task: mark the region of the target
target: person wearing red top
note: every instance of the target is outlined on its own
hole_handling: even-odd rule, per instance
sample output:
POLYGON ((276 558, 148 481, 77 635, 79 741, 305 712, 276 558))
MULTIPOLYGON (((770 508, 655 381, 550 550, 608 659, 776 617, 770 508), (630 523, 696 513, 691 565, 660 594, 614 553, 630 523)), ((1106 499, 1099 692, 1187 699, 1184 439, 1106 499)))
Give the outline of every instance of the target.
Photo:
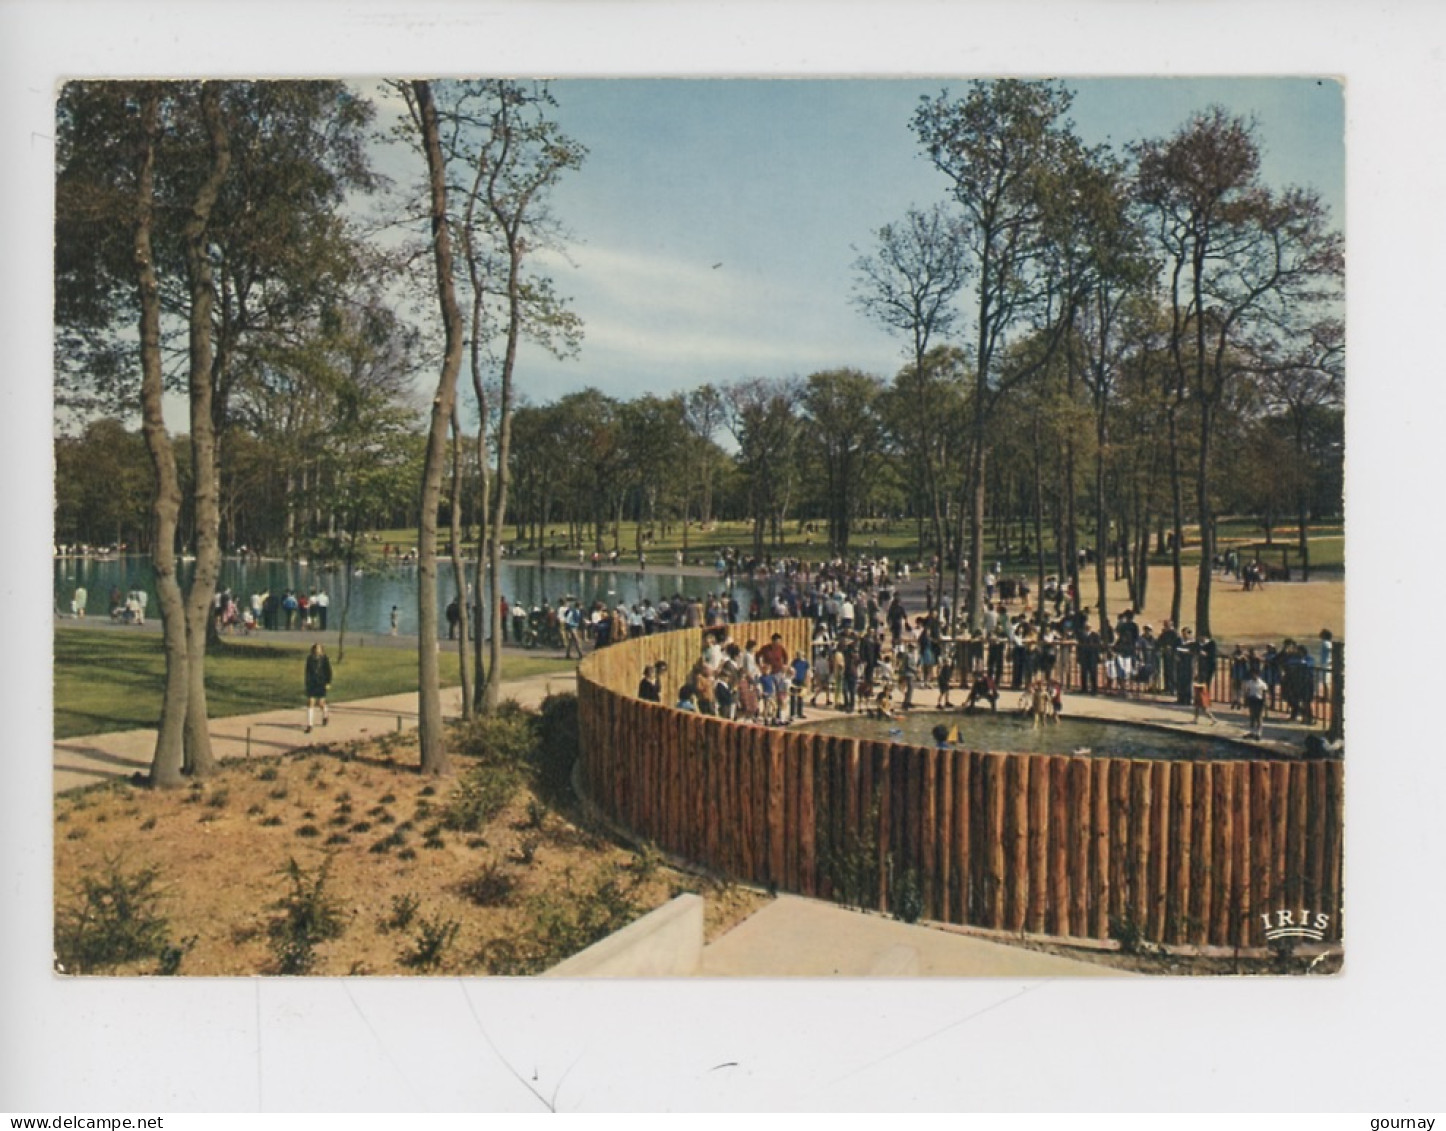
POLYGON ((782 638, 780 634, 774 634, 768 643, 761 648, 758 653, 758 660, 766 669, 776 671, 784 671, 788 666, 790 657, 782 643, 782 638))

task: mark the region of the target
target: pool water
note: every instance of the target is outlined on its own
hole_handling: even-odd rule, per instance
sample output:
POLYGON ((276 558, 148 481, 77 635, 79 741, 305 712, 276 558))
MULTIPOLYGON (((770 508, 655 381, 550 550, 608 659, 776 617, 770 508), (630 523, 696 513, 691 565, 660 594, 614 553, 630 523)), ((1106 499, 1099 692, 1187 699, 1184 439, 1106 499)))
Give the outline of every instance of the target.
POLYGON ((1055 754, 1087 753, 1094 756, 1178 760, 1241 759, 1258 753, 1245 743, 1143 725, 1064 717, 1057 723, 1034 727, 1029 720, 1009 712, 964 714, 958 711, 916 710, 899 719, 889 720, 857 716, 806 723, 808 729, 824 733, 912 745, 933 746, 932 728, 941 723, 958 729, 957 747, 976 751, 1055 754))

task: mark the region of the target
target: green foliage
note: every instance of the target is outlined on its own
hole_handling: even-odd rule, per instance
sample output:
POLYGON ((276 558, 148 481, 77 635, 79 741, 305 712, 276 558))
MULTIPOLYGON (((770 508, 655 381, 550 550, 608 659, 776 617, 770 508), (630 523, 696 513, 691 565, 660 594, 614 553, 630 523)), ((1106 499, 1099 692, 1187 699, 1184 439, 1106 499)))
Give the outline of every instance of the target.
POLYGON ((398 958, 403 965, 417 969, 430 970, 439 966, 461 927, 459 922, 452 919, 443 919, 440 912, 431 917, 422 919, 418 925, 418 931, 411 945, 398 958))
POLYGON ((908 868, 895 875, 890 886, 890 897, 891 911, 894 916, 905 923, 915 923, 922 915, 924 908, 924 902, 919 873, 916 869, 908 868))
POLYGON ((517 862, 525 866, 531 866, 536 860, 537 852, 541 842, 539 836, 532 835, 522 838, 514 852, 514 857, 517 862))
POLYGON ((68 905, 57 908, 54 927, 54 942, 57 970, 64 973, 87 974, 110 969, 143 958, 163 958, 171 946, 167 920, 160 910, 163 895, 157 888, 158 869, 149 866, 127 874, 119 860, 109 860, 98 875, 83 877, 80 888, 68 905))
POLYGON ((642 913, 636 878, 624 884, 616 870, 598 875, 579 890, 569 872, 562 887, 551 886, 527 899, 524 910, 529 926, 518 933, 489 940, 479 951, 478 960, 494 975, 529 975, 541 972, 627 925, 642 913))
POLYGON ((517 766, 482 763, 471 767, 454 788, 446 803, 442 813, 442 824, 445 828, 462 832, 480 832, 503 811, 523 784, 523 774, 517 766))
POLYGON ((544 798, 555 805, 565 804, 573 799, 571 780, 572 770, 578 756, 579 740, 576 694, 570 693, 548 695, 540 706, 537 725, 538 740, 536 754, 539 790, 544 798))
POLYGON ((1133 908, 1126 908, 1120 917, 1110 917, 1109 928, 1109 937, 1118 943, 1122 953, 1131 955, 1143 953, 1147 946, 1142 926, 1135 914, 1133 908))
POLYGON ((316 960, 315 949, 318 944, 339 937, 344 931, 345 925, 339 904, 325 890, 330 864, 330 857, 314 872, 308 873, 291 857, 285 871, 289 882, 289 892, 272 906, 276 914, 268 925, 267 931, 278 974, 303 975, 312 971, 316 960))
POLYGON ((441 808, 441 826, 455 831, 480 832, 501 813, 531 776, 529 763, 536 749, 537 740, 533 718, 512 704, 505 704, 499 712, 473 720, 459 730, 456 740, 459 753, 473 760, 441 808))
POLYGON ((512 700, 501 704, 495 713, 479 716, 467 722, 458 729, 455 748, 461 755, 492 763, 524 763, 533 755, 537 740, 533 716, 523 710, 512 700))
POLYGON ((392 896, 391 903, 391 911, 388 917, 382 920, 380 927, 383 932, 405 930, 411 925, 420 906, 420 898, 410 893, 392 896))
POLYGON ((479 869, 475 874, 459 883, 457 890, 462 896, 478 906, 485 907, 505 906, 510 904, 518 886, 518 877, 500 861, 493 859, 479 869))
POLYGON ((185 938, 178 944, 167 944, 162 948, 155 973, 162 976, 173 976, 179 974, 181 965, 185 956, 194 946, 198 940, 199 936, 192 935, 185 938))
MULTIPOLYGON (((876 799, 860 828, 847 830, 841 840, 826 839, 821 855, 824 870, 831 880, 834 900, 845 905, 863 908, 877 907, 879 880, 879 866, 877 832, 879 808, 876 799)), ((828 808, 825 804, 820 811, 819 827, 828 831, 833 827, 828 808)))

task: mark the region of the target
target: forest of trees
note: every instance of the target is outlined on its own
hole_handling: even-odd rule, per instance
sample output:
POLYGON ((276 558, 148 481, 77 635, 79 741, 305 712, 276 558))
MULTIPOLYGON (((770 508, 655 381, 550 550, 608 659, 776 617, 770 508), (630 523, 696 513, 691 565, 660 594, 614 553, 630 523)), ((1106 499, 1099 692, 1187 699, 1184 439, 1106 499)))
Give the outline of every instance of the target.
MULTIPOLYGON (((1067 118, 1073 96, 1061 83, 995 79, 921 101, 908 129, 939 174, 940 200, 860 238, 853 284, 857 313, 898 336, 903 362, 896 373, 761 374, 623 399, 589 386, 544 404, 528 400, 517 347, 528 340, 563 358, 578 352, 583 323, 534 263, 561 235, 549 192, 562 177, 585 176, 586 149, 560 131, 546 84, 495 81, 392 84, 401 113, 389 141, 411 151, 413 182, 386 183, 374 167, 376 108, 353 88, 332 82, 69 83, 58 104, 56 261, 57 543, 124 544, 152 555, 167 636, 168 694, 153 780, 205 773, 205 615, 221 552, 355 556, 368 529, 418 528, 420 557, 434 578, 439 528, 459 569, 461 540, 476 543, 474 589, 495 608, 495 565, 504 543, 639 551, 644 530, 691 532, 719 518, 749 523, 743 552, 768 553, 801 521, 817 524, 817 556, 859 552, 859 521, 883 518, 912 526, 920 559, 938 558, 959 607, 979 616, 977 572, 1000 546, 1031 547, 1030 568, 1098 586, 1102 619, 1105 560, 1113 556, 1143 606, 1150 562, 1163 554, 1173 567, 1171 614, 1208 632, 1214 520, 1235 513, 1294 528, 1308 565, 1307 525, 1342 509, 1344 360, 1342 238, 1315 190, 1265 184, 1254 125, 1211 106, 1168 135, 1116 149, 1086 147, 1067 118), (163 402, 179 394, 189 407, 183 434, 167 430, 163 402), (1189 578, 1181 554, 1188 526, 1204 560, 1189 578), (189 589, 175 582, 178 551, 198 558, 189 589), (1088 549, 1099 575, 1077 576, 1088 549)), ((473 640, 469 708, 495 705, 498 653, 473 640)))

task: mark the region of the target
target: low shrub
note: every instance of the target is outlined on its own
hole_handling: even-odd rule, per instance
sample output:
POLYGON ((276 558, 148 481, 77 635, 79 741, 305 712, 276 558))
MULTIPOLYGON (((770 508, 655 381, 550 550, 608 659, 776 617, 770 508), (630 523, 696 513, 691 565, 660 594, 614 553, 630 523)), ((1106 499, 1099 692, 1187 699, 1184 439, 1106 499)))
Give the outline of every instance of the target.
POLYGON ((472 766, 467 770, 449 795, 441 814, 441 823, 445 828, 461 832, 480 832, 503 811, 524 783, 524 773, 517 765, 484 761, 472 766))
POLYGON ((554 804, 564 804, 573 798, 571 781, 573 767, 578 756, 578 731, 577 698, 574 693, 548 695, 540 705, 537 726, 538 737, 536 759, 539 789, 544 797, 554 804))
POLYGON ((615 868, 594 877, 579 890, 567 874, 563 886, 551 886, 529 898, 524 909, 529 926, 520 932, 491 939, 478 952, 477 959, 490 973, 500 975, 533 975, 541 972, 632 922, 644 909, 637 895, 637 882, 623 884, 615 868))
POLYGON ((410 893, 392 896, 390 915, 380 922, 382 932, 406 930, 411 925, 420 906, 420 898, 410 893))
POLYGON ((346 928, 340 906, 325 890, 330 864, 330 857, 314 872, 309 873, 290 857, 285 872, 289 882, 289 892, 272 906, 279 913, 269 922, 267 930, 278 973, 288 975, 303 975, 312 971, 316 960, 315 949, 318 944, 340 936, 346 928))
POLYGON ((433 917, 422 919, 418 925, 418 930, 411 946, 404 950, 398 960, 405 966, 426 970, 434 969, 440 964, 460 929, 460 923, 453 919, 443 919, 440 912, 433 917))
POLYGON ((518 886, 518 877, 499 860, 494 859, 481 867, 475 874, 459 883, 456 890, 461 895, 477 906, 486 907, 506 906, 510 904, 518 886))
POLYGON ((512 700, 500 705, 495 712, 471 719, 457 730, 456 749, 462 755, 490 763, 525 763, 533 756, 537 743, 536 719, 532 715, 524 711, 512 700))
POLYGON ((144 958, 161 958, 172 944, 167 920, 160 910, 163 897, 157 886, 159 871, 151 866, 128 873, 118 860, 107 861, 99 875, 84 877, 70 904, 57 908, 54 927, 55 966, 62 973, 84 974, 107 970, 144 958))

